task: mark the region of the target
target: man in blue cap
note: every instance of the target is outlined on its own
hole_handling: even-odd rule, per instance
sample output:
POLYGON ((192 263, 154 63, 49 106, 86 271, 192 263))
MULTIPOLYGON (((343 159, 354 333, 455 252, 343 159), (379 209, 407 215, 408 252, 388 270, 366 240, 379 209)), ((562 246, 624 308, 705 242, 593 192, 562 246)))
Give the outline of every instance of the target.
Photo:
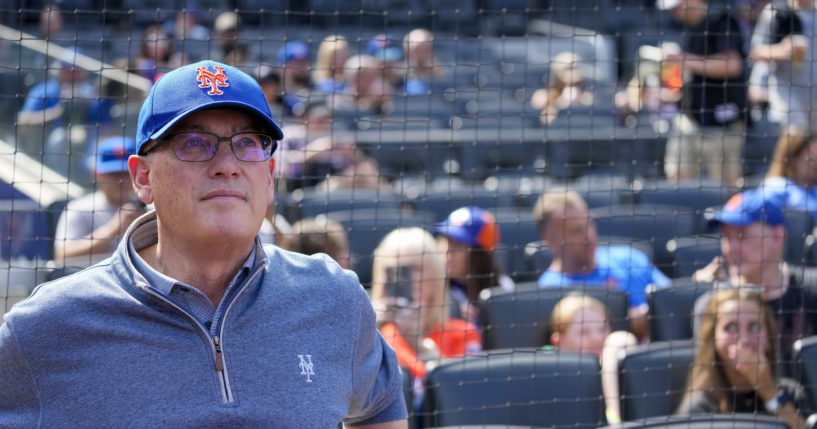
POLYGON ((402 379, 395 355, 376 330, 374 311, 356 276, 324 255, 307 256, 260 244, 257 234, 274 195, 272 154, 283 133, 271 117, 262 89, 253 78, 232 66, 206 60, 168 72, 153 86, 139 113, 135 154, 127 160, 133 187, 140 200, 156 207, 132 223, 112 258, 81 272, 38 287, 33 295, 6 314, 0 335, 0 427, 62 426, 67 423, 79 427, 183 427, 336 427, 340 425, 376 428, 406 428, 406 407, 402 392, 402 379))
POLYGON ((135 140, 130 137, 113 136, 103 139, 99 144, 91 171, 94 176, 96 191, 68 203, 58 222, 55 232, 54 258, 59 261, 70 258, 84 258, 84 263, 90 265, 91 261, 107 258, 114 251, 118 242, 131 222, 144 213, 143 205, 135 198, 128 171, 128 158, 135 153, 135 140))
MULTIPOLYGON (((785 361, 784 370, 790 370, 792 345, 798 339, 817 334, 817 272, 810 268, 792 266, 782 259, 786 240, 786 221, 783 209, 775 200, 766 198, 761 190, 753 189, 732 196, 722 208, 713 214, 710 220, 711 225, 720 227, 722 256, 716 257, 710 264, 696 272, 692 278, 700 282, 713 282, 714 287, 736 287, 757 289, 771 306, 778 320, 782 355, 785 361)), ((698 331, 700 318, 712 294, 706 293, 696 301, 694 331, 698 331)))

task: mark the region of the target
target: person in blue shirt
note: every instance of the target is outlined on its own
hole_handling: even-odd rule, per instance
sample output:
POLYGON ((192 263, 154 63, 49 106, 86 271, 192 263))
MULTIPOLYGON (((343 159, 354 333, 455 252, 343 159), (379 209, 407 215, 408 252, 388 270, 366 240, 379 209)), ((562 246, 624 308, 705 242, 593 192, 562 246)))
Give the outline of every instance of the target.
POLYGON ((580 195, 570 190, 552 190, 541 195, 534 208, 534 216, 541 239, 551 248, 554 260, 538 281, 539 287, 560 287, 565 286, 588 287, 604 287, 621 290, 628 293, 630 329, 639 338, 645 337, 647 329, 647 312, 646 289, 649 284, 664 288, 670 284, 670 279, 654 266, 644 253, 632 247, 620 246, 598 246, 598 238, 594 222, 589 213, 587 205, 580 195))

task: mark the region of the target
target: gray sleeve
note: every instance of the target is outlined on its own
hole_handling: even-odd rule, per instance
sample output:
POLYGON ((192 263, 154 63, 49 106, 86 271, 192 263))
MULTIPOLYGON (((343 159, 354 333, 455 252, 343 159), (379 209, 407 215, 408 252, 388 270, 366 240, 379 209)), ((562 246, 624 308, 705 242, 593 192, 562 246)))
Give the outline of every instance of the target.
POLYGON ((357 335, 355 354, 353 362, 353 391, 348 416, 343 422, 347 425, 359 425, 393 421, 407 418, 407 411, 402 389, 402 376, 395 353, 376 329, 375 313, 364 291, 360 288, 358 300, 360 311, 356 314, 361 314, 357 335))
POLYGON ((11 325, 7 322, 0 327, 0 380, 0 427, 38 427, 40 403, 33 374, 12 331, 11 325))

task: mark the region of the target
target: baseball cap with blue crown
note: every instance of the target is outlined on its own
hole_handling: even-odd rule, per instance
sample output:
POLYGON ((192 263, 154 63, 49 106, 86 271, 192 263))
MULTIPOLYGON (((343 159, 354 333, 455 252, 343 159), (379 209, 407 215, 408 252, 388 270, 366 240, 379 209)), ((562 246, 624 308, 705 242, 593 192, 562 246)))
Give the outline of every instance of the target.
POLYGON ((284 137, 281 129, 272 119, 270 110, 261 87, 252 77, 237 68, 213 61, 202 61, 181 67, 165 74, 154 84, 140 110, 136 137, 137 153, 142 154, 146 144, 161 137, 174 125, 187 116, 200 110, 210 108, 239 108, 256 117, 260 122, 267 133, 275 140, 280 140, 284 137))

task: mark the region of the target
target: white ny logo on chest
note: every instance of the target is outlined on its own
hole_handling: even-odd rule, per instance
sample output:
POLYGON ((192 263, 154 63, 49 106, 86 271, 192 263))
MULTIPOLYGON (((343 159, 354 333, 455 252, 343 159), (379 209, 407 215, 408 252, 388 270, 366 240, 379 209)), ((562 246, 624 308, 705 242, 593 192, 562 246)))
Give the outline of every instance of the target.
POLYGON ((311 376, 315 375, 313 367, 313 364, 311 360, 311 355, 307 354, 306 355, 298 354, 299 361, 299 366, 301 370, 300 374, 306 376, 306 382, 312 383, 311 376))

